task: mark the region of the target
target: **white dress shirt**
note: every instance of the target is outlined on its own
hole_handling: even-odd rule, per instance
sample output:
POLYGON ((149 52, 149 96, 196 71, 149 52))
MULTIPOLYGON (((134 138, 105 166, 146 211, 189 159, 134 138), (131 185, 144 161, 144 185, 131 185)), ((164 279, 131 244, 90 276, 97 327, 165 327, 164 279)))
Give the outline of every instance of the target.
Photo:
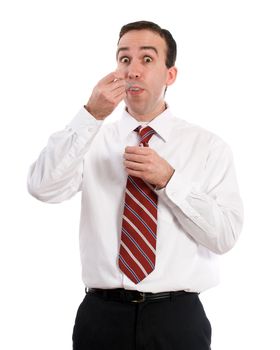
POLYGON ((158 197, 158 220, 156 266, 154 271, 138 284, 134 284, 118 268, 118 259, 125 188, 127 176, 122 162, 126 145, 138 145, 138 135, 133 130, 140 124, 124 110, 122 118, 112 123, 97 121, 83 107, 66 129, 52 135, 47 145, 31 168, 28 179, 28 189, 33 196, 42 201, 52 203, 61 202, 70 198, 78 191, 82 190, 82 202, 80 226, 80 248, 83 281, 87 287, 106 288, 122 288, 147 292, 156 292, 180 290, 201 292, 217 284, 219 280, 217 260, 218 255, 226 252, 233 247, 241 231, 243 212, 230 148, 218 136, 174 116, 168 108, 148 124, 157 132, 149 142, 149 146, 170 163, 175 171, 166 188, 157 191, 158 197))

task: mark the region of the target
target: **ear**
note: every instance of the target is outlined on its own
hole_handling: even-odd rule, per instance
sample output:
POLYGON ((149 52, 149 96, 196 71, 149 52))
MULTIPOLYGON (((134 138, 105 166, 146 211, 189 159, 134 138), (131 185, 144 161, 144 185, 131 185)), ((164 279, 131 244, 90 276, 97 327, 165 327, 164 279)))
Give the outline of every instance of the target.
POLYGON ((168 86, 172 85, 175 81, 177 76, 177 68, 174 66, 168 69, 166 84, 168 86))

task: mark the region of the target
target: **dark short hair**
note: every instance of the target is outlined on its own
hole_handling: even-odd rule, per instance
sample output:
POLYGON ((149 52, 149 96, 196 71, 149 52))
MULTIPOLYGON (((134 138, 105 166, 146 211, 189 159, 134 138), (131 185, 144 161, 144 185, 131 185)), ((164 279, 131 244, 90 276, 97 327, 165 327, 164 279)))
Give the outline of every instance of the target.
POLYGON ((128 32, 134 30, 149 30, 158 34, 165 40, 167 47, 166 61, 165 61, 167 68, 169 68, 175 65, 176 58, 177 54, 177 46, 176 42, 171 34, 168 30, 164 29, 163 29, 158 25, 155 23, 148 21, 139 21, 135 22, 129 23, 122 27, 119 34, 119 38, 118 42, 119 42, 122 36, 128 32))

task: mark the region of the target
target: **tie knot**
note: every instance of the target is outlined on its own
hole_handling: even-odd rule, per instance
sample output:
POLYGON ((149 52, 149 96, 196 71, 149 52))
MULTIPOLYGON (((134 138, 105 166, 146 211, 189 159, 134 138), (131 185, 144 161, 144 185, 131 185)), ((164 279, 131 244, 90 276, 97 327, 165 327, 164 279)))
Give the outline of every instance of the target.
POLYGON ((153 135, 154 134, 156 133, 155 130, 148 126, 145 127, 141 129, 140 125, 136 130, 139 133, 140 139, 139 145, 140 144, 142 143, 144 146, 147 146, 150 139, 153 135))

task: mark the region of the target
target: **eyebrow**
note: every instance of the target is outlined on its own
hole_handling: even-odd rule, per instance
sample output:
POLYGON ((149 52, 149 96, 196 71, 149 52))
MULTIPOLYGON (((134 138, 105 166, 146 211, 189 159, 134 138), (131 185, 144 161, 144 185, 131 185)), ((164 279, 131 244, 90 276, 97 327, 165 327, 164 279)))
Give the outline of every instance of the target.
MULTIPOLYGON (((158 51, 155 47, 151 46, 142 46, 141 45, 140 50, 153 50, 158 56, 158 51)), ((129 47, 122 47, 118 48, 116 55, 118 58, 119 53, 122 51, 129 51, 129 47)))

